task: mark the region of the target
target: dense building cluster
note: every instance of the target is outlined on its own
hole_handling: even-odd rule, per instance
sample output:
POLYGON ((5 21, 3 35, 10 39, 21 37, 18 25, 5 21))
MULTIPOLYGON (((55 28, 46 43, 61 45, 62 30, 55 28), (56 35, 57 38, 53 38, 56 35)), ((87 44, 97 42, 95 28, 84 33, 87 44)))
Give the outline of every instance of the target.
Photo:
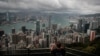
POLYGON ((44 21, 44 23, 42 22, 41 24, 41 20, 37 19, 35 25, 36 23, 36 28, 35 30, 29 29, 26 28, 26 26, 22 26, 21 30, 18 33, 15 28, 12 28, 11 32, 12 30, 12 33, 10 34, 4 34, 6 33, 2 30, 0 30, 0 48, 8 48, 15 49, 30 48, 30 49, 37 48, 45 48, 49 47, 50 43, 53 43, 59 41, 64 44, 79 43, 85 43, 89 41, 93 41, 96 37, 96 33, 95 29, 99 27, 100 27, 100 19, 99 17, 94 19, 95 18, 90 19, 92 18, 77 19, 77 22, 69 22, 71 23, 70 26, 62 27, 60 25, 56 24, 52 24, 51 21, 50 17, 49 16, 48 23, 48 27, 45 26, 46 23, 44 21))

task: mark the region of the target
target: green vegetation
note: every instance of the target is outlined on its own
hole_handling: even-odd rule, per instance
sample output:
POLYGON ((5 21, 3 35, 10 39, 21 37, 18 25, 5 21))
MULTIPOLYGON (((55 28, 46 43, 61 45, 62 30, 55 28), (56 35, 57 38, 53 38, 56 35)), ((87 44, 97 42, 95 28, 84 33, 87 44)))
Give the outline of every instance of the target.
MULTIPOLYGON (((90 54, 91 53, 98 54, 99 56, 100 52, 100 37, 99 37, 94 40, 95 41, 90 42, 87 48, 83 48, 86 50, 90 48, 91 48, 90 54)), ((86 52, 88 52, 87 50, 86 52)))
POLYGON ((67 47, 80 50, 88 53, 92 53, 98 55, 100 55, 100 37, 96 38, 94 38, 96 39, 91 42, 83 44, 84 43, 76 43, 70 44, 66 44, 67 47))
POLYGON ((71 44, 66 44, 67 47, 80 50, 86 47, 88 45, 81 43, 73 43, 71 44))
POLYGON ((96 49, 94 46, 87 46, 87 47, 82 50, 89 53, 94 53, 96 49))

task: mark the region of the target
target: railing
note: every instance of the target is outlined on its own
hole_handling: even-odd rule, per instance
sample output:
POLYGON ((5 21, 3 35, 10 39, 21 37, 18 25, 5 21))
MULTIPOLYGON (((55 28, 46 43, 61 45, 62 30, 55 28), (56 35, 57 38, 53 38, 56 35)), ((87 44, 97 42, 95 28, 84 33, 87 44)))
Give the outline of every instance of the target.
MULTIPOLYGON (((36 49, 23 49, 11 50, 5 51, 1 50, 3 51, 0 50, 1 55, 8 56, 8 55, 11 56, 15 55, 18 56, 16 55, 21 56, 29 56, 27 55, 31 56, 29 55, 40 56, 52 56, 50 53, 50 52, 49 48, 40 48, 36 49)), ((88 53, 83 52, 81 51, 69 48, 66 48, 66 56, 96 56, 96 55, 88 53)))

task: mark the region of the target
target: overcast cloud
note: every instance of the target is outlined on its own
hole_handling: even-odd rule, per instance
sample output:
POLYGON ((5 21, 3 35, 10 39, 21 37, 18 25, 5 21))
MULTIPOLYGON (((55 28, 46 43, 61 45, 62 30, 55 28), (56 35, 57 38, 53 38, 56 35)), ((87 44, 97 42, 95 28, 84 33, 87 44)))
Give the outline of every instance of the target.
POLYGON ((8 10, 11 11, 36 11, 50 13, 74 13, 87 14, 100 13, 100 0, 0 0, 0 12, 3 12, 8 10))

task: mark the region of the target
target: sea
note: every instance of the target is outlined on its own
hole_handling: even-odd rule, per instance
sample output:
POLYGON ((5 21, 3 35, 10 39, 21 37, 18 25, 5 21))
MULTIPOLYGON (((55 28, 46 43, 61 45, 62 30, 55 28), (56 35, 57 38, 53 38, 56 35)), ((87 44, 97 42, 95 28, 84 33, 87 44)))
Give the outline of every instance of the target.
MULTIPOLYGON (((0 30, 4 30, 5 34, 10 34, 11 33, 11 29, 14 28, 16 29, 16 32, 21 31, 21 27, 24 26, 27 28, 25 29, 30 29, 35 30, 36 28, 36 24, 35 23, 31 21, 32 22, 25 22, 21 21, 23 22, 18 22, 10 24, 0 25, 0 30)), ((63 28, 64 27, 69 26, 70 25, 69 20, 70 19, 64 18, 58 18, 56 19, 52 18, 51 20, 51 24, 56 24, 63 28)), ((41 24, 43 23, 47 24, 45 25, 48 26, 47 22, 48 23, 48 21, 46 22, 41 22, 41 24)))

